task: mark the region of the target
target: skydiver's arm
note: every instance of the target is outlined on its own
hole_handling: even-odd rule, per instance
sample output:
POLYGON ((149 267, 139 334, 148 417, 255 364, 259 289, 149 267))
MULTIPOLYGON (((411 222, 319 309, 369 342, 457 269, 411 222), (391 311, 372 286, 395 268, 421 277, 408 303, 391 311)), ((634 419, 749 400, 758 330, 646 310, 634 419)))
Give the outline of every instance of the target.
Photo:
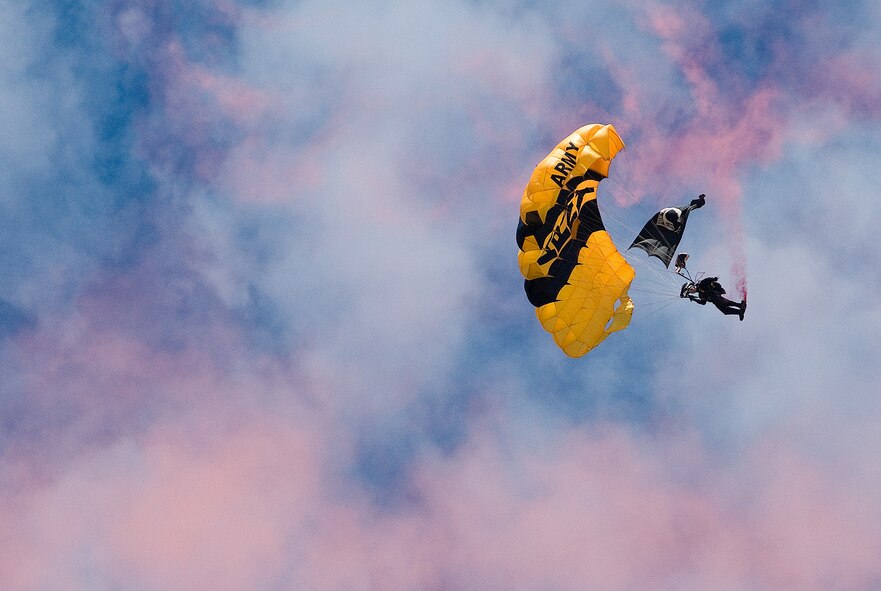
POLYGON ((700 194, 698 198, 691 201, 689 206, 695 209, 702 207, 705 203, 705 194, 700 194))

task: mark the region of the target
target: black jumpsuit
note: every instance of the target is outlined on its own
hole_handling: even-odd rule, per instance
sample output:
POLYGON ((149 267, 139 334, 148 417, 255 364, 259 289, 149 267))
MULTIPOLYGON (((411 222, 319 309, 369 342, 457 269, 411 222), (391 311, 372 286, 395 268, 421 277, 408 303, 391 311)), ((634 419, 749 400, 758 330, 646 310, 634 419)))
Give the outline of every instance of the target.
POLYGON ((723 296, 725 291, 718 282, 718 277, 706 277, 696 284, 697 292, 697 297, 692 297, 693 301, 703 304, 710 302, 720 310, 723 314, 730 315, 742 315, 745 305, 741 302, 735 302, 728 299, 723 296))

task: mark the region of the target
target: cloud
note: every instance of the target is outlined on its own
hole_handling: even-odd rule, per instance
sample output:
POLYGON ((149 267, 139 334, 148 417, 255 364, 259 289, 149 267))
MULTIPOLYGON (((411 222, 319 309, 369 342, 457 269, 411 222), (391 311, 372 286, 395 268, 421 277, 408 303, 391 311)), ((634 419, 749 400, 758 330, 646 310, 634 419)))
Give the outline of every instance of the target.
MULTIPOLYGON (((878 270, 871 253, 878 156, 874 9, 855 3, 866 19, 842 20, 831 10, 783 2, 768 10, 748 2, 686 10, 678 3, 562 3, 552 13, 514 4, 477 2, 358 5, 208 1, 180 5, 132 0, 65 11, 60 3, 11 8, 2 28, 2 102, 14 116, 3 122, 0 210, 0 441, 0 581, 5 588, 371 589, 796 588, 871 588, 881 579, 877 401, 878 270), (578 362, 562 358, 532 316, 515 266, 514 212, 529 171, 556 141, 580 124, 613 121, 629 142, 630 189, 648 208, 692 192, 708 192, 710 205, 689 226, 695 270, 749 260, 750 308, 743 323, 685 302, 639 321, 578 362)), ((605 186, 611 212, 642 218, 639 208, 605 186)))
POLYGON ((213 412, 209 429, 157 429, 129 443, 118 444, 78 463, 77 469, 51 487, 7 503, 25 510, 11 517, 12 531, 23 533, 6 546, 15 554, 30 557, 10 570, 23 588, 63 581, 83 588, 127 582, 148 588, 179 587, 234 589, 242 586, 329 589, 338 587, 400 589, 425 586, 456 589, 552 587, 575 590, 588 585, 620 590, 641 586, 700 588, 721 580, 724 588, 796 586, 821 590, 830 578, 864 589, 877 579, 878 517, 871 509, 878 480, 827 479, 828 470, 781 441, 766 440, 743 455, 741 461, 719 466, 694 438, 636 438, 613 425, 588 435, 580 430, 563 430, 531 449, 515 443, 515 434, 498 422, 495 437, 481 425, 453 456, 426 458, 413 478, 419 503, 406 511, 380 512, 328 474, 328 448, 321 430, 263 416, 219 417, 213 412))

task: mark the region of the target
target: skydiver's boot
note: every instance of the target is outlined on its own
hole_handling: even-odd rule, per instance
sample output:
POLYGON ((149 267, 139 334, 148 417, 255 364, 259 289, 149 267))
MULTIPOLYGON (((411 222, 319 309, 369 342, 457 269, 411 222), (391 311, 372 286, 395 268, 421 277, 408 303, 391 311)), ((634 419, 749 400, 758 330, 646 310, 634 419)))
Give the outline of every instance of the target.
POLYGON ((739 317, 740 321, 743 321, 746 308, 746 299, 743 299, 741 303, 741 308, 739 313, 739 317))

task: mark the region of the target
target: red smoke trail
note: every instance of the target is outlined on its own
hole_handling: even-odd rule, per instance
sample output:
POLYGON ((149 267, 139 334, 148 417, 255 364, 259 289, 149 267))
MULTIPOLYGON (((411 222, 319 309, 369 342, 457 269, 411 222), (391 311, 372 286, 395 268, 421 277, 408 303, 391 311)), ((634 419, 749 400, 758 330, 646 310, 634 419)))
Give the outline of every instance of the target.
POLYGON ((735 261, 732 265, 732 271, 735 281, 735 288, 740 295, 742 300, 747 300, 747 294, 746 264, 745 259, 735 260, 735 261))
POLYGON ((726 191, 722 191, 723 195, 720 211, 726 234, 726 240, 732 260, 731 265, 731 271, 736 291, 743 300, 747 300, 747 262, 744 233, 742 222, 741 192, 738 185, 734 184, 726 191))

